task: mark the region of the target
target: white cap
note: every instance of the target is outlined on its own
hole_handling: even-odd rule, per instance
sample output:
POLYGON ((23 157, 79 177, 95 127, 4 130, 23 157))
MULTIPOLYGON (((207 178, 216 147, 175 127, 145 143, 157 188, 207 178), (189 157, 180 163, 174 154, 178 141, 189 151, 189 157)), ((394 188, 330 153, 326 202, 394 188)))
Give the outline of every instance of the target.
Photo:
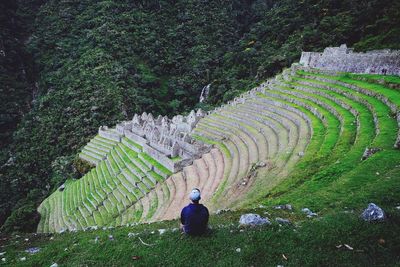
POLYGON ((196 188, 194 188, 191 192, 189 196, 189 199, 193 201, 199 201, 201 199, 200 190, 196 188))

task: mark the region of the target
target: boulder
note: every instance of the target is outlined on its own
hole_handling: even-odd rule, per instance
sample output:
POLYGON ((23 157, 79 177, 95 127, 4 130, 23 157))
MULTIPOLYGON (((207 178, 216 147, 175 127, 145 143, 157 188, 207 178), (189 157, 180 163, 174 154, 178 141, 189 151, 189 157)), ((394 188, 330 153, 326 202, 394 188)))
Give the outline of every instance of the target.
POLYGON ((281 210, 292 210, 293 208, 291 204, 287 204, 283 205, 279 205, 274 207, 274 209, 281 210))
POLYGON ((304 208, 303 207, 302 212, 306 214, 308 218, 314 217, 317 216, 317 213, 312 212, 309 208, 304 208))
POLYGON ((367 222, 376 221, 382 221, 386 219, 386 217, 385 213, 380 207, 373 203, 369 203, 368 206, 363 212, 361 216, 364 221, 369 221, 367 222))
POLYGON ((290 225, 291 223, 292 222, 288 219, 286 219, 280 218, 279 217, 275 219, 276 222, 281 225, 290 225))
POLYGON ((270 225, 271 223, 268 218, 264 218, 257 214, 253 214, 249 213, 251 214, 245 214, 241 215, 239 222, 240 225, 249 226, 266 225, 270 225))

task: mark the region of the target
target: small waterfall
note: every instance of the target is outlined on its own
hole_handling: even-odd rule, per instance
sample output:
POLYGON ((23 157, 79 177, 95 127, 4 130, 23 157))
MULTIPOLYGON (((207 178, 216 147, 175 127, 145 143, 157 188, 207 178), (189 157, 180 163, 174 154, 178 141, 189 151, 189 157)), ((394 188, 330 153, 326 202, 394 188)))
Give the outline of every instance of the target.
POLYGON ((200 103, 204 102, 207 98, 208 97, 211 84, 211 83, 207 85, 202 89, 199 101, 200 103))

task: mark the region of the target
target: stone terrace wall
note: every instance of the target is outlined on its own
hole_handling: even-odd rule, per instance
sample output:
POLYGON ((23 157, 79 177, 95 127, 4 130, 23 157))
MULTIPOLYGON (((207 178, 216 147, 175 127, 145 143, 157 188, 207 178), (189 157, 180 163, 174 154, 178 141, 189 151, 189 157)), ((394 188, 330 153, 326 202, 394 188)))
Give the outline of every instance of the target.
POLYGON ((165 117, 159 116, 155 119, 151 113, 148 114, 144 112, 142 115, 135 114, 132 120, 128 121, 124 121, 116 125, 115 129, 110 129, 106 126, 99 127, 99 135, 105 138, 111 139, 120 143, 123 137, 128 138, 142 147, 143 151, 159 162, 172 172, 180 171, 185 166, 190 165, 193 160, 201 157, 204 153, 208 153, 211 149, 211 146, 192 138, 191 133, 193 129, 202 117, 207 115, 200 109, 196 112, 192 110, 187 116, 178 115, 170 119, 166 116, 165 117))
POLYGON ((326 47, 323 53, 315 52, 302 52, 300 64, 307 67, 344 72, 376 74, 383 74, 400 75, 400 50, 377 50, 364 53, 357 53, 353 52, 353 49, 349 48, 345 44, 338 47, 326 47))

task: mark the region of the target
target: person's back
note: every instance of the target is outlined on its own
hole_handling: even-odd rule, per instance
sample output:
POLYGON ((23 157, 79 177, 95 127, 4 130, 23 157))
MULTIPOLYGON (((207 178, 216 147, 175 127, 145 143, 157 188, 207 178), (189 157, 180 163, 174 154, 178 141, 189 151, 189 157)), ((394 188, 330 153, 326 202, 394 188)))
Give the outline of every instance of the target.
POLYGON ((190 235, 200 235, 205 233, 208 228, 209 213, 207 208, 203 204, 199 204, 200 196, 200 192, 197 188, 191 191, 190 198, 193 202, 187 206, 182 210, 181 215, 181 221, 183 228, 184 232, 190 235))

